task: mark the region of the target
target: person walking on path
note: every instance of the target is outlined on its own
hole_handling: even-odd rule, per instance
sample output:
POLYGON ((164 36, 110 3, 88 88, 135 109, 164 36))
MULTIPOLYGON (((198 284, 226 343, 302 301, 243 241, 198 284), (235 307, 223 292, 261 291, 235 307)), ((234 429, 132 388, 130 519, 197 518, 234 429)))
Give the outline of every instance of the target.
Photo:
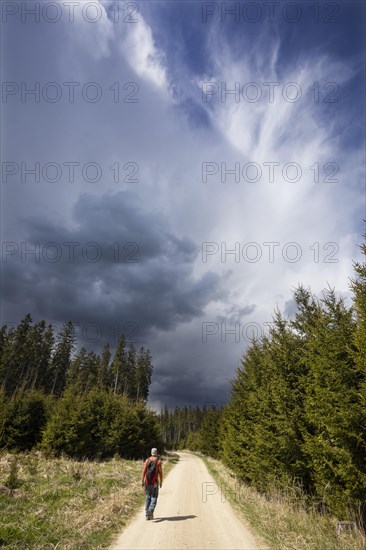
POLYGON ((163 476, 161 460, 159 459, 157 449, 152 447, 151 452, 151 456, 145 461, 142 473, 142 487, 145 488, 146 500, 145 510, 146 520, 155 519, 153 515, 157 502, 159 490, 159 486, 158 479, 160 482, 160 489, 162 486, 163 476))

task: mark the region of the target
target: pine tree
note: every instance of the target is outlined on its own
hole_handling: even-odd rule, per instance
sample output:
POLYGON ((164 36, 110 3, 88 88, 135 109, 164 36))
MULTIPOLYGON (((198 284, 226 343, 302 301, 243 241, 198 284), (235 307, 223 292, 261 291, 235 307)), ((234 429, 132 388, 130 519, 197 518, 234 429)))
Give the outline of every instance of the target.
POLYGON ((46 453, 59 455, 63 453, 76 458, 99 458, 112 456, 117 453, 126 458, 142 458, 145 454, 147 449, 153 446, 162 447, 159 428, 156 415, 147 409, 146 405, 140 402, 135 404, 125 396, 116 394, 95 388, 81 395, 75 392, 75 387, 70 385, 58 401, 55 412, 50 419, 44 431, 42 444, 46 453))
POLYGON ((339 516, 347 516, 349 507, 353 507, 365 494, 366 478, 358 466, 360 428, 358 424, 360 412, 358 401, 358 373, 355 367, 352 350, 352 341, 354 337, 355 326, 350 309, 346 308, 342 299, 337 299, 333 290, 327 290, 322 300, 322 313, 303 351, 308 368, 304 390, 305 415, 308 425, 305 437, 305 449, 313 475, 316 491, 330 509, 339 516))
MULTIPOLYGON (((351 286, 354 296, 354 307, 356 315, 356 328, 354 334, 354 358, 359 378, 361 389, 361 402, 364 410, 366 410, 366 243, 360 246, 360 248, 365 259, 363 263, 357 262, 354 263, 354 267, 356 278, 351 280, 351 286)), ((366 430, 366 424, 363 425, 366 430)))
POLYGON ((90 351, 87 355, 87 359, 85 373, 83 373, 82 386, 82 391, 86 393, 87 392, 98 387, 98 378, 99 372, 100 358, 94 351, 90 351))
POLYGON ((23 380, 22 387, 24 390, 29 389, 42 389, 47 390, 51 381, 51 364, 54 341, 53 330, 51 325, 46 326, 45 320, 42 320, 34 325, 28 335, 28 354, 30 361, 30 365, 23 380))
POLYGON ((267 390, 268 410, 262 421, 265 426, 265 436, 267 443, 271 442, 271 450, 266 452, 272 455, 271 468, 277 479, 283 478, 283 483, 287 482, 288 477, 295 479, 303 486, 309 485, 309 481, 307 471, 304 467, 304 458, 302 448, 303 439, 302 432, 304 423, 302 382, 304 371, 300 358, 302 348, 299 336, 293 331, 290 323, 277 310, 274 315, 273 322, 270 330, 268 344, 266 348, 266 362, 269 374, 269 381, 267 390))
POLYGON ((136 351, 132 343, 130 343, 127 353, 126 360, 126 364, 124 373, 123 390, 124 394, 131 399, 136 400, 137 396, 136 373, 136 351))
MULTIPOLYGON (((3 352, 8 336, 8 330, 9 330, 7 325, 2 325, 0 328, 0 370, 1 368, 1 359, 3 352)), ((0 371, 0 381, 1 379, 1 369, 0 371)))
POLYGON ((272 458, 268 451, 271 447, 267 440, 267 430, 263 422, 267 415, 270 415, 270 398, 267 393, 271 381, 266 362, 266 354, 269 341, 265 338, 261 341, 253 340, 242 361, 242 365, 237 370, 237 375, 232 387, 231 400, 224 415, 223 424, 224 433, 223 442, 223 458, 237 473, 242 480, 255 484, 260 488, 268 482, 267 478, 272 458))
POLYGON ((273 324, 268 337, 264 337, 260 340, 253 340, 242 361, 242 366, 238 369, 236 378, 233 383, 231 399, 223 414, 222 425, 222 454, 226 463, 230 464, 242 479, 255 484, 257 488, 265 490, 269 483, 284 484, 289 477, 295 478, 303 485, 307 479, 303 461, 301 428, 303 423, 302 410, 301 380, 303 372, 299 359, 299 337, 291 328, 288 323, 277 310, 274 316, 273 324))
POLYGON ((118 341, 113 359, 111 370, 113 382, 113 392, 119 394, 123 393, 125 377, 126 369, 126 340, 123 334, 118 341))
POLYGON ((4 392, 6 388, 7 380, 10 373, 9 363, 11 360, 11 352, 13 339, 15 338, 15 329, 10 328, 10 330, 6 325, 2 325, 1 329, 0 338, 0 378, 1 390, 4 392))
POLYGON ((147 402, 149 391, 149 387, 151 383, 153 368, 151 361, 152 360, 150 350, 145 350, 144 347, 141 347, 138 353, 137 357, 135 373, 136 398, 147 402))
MULTIPOLYGON (((222 409, 213 407, 212 408, 203 410, 203 417, 201 426, 199 431, 200 437, 201 451, 206 454, 214 458, 218 458, 221 450, 221 443, 220 439, 221 427, 222 409)), ((192 433, 188 423, 187 428, 187 434, 192 433)), ((197 442, 193 440, 193 445, 197 442)))
POLYGON ((68 371, 67 382, 68 387, 72 386, 78 394, 83 394, 98 386, 98 372, 100 363, 100 359, 93 351, 89 352, 83 347, 82 347, 72 361, 68 371))
MULTIPOLYGON (((358 436, 357 447, 354 451, 354 459, 360 471, 364 475, 366 471, 366 243, 360 246, 364 259, 363 263, 359 262, 354 262, 354 268, 356 277, 351 280, 351 286, 354 296, 354 305, 356 324, 353 341, 353 355, 356 372, 358 389, 356 402, 358 407, 358 415, 355 413, 354 420, 358 429, 358 436)), ((364 528, 366 525, 366 496, 364 490, 361 496, 363 503, 360 508, 360 514, 364 528)))
POLYGON ((165 404, 163 408, 161 411, 159 416, 159 420, 160 428, 164 445, 166 448, 170 448, 170 416, 168 408, 165 404))
POLYGON ((47 420, 50 402, 41 392, 33 391, 20 392, 5 401, 3 397, 1 418, 2 422, 2 428, 0 432, 0 446, 19 451, 24 451, 29 450, 35 445, 41 441, 42 432, 47 420))
POLYGON ((109 389, 112 387, 111 368, 110 359, 111 361, 111 355, 109 343, 107 343, 104 347, 102 354, 99 360, 98 375, 98 385, 100 388, 109 389))
POLYGON ((70 367, 73 352, 75 348, 75 333, 73 325, 71 321, 68 321, 63 327, 58 339, 55 351, 53 356, 50 375, 51 380, 49 389, 51 393, 60 397, 66 385, 67 374, 70 367))
POLYGON ((16 328, 9 331, 3 349, 1 360, 2 386, 6 393, 11 395, 21 388, 24 381, 31 366, 31 359, 28 352, 29 340, 29 336, 32 329, 32 318, 28 313, 16 328))

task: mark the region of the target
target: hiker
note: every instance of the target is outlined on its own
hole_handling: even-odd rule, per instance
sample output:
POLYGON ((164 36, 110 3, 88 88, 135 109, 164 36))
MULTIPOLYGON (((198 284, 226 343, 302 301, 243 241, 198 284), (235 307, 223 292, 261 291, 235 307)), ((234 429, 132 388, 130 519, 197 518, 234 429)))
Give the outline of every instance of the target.
POLYGON ((153 513, 156 506, 159 490, 158 477, 160 481, 160 489, 162 486, 163 477, 161 460, 159 459, 157 449, 152 447, 151 452, 151 456, 145 461, 142 473, 142 485, 145 489, 146 497, 146 503, 145 508, 146 520, 154 519, 153 513))

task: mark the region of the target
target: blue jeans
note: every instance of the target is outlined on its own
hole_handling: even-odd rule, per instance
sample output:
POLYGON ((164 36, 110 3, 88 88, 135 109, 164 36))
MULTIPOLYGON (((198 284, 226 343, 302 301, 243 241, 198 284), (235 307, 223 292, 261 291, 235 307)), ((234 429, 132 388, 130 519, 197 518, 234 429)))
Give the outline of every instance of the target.
POLYGON ((159 490, 158 483, 155 484, 150 486, 145 486, 146 499, 145 510, 146 515, 148 515, 148 513, 153 513, 156 506, 159 490))

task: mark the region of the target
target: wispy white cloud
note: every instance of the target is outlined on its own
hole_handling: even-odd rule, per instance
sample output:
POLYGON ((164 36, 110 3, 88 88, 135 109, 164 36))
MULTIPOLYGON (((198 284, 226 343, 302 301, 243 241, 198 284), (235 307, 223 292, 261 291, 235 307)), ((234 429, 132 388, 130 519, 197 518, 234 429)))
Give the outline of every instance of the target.
POLYGON ((151 28, 145 22, 141 14, 139 14, 139 22, 135 24, 127 25, 123 28, 122 36, 118 36, 120 52, 137 75, 149 81, 163 91, 167 92, 168 84, 166 70, 164 63, 164 55, 156 46, 151 28))
MULTIPOLYGON (((164 92, 168 91, 168 84, 163 52, 156 46, 151 28, 144 20, 143 15, 139 12, 129 21, 123 19, 127 18, 125 8, 132 4, 131 2, 118 2, 118 20, 116 21, 108 15, 108 11, 112 4, 116 7, 115 2, 108 2, 82 0, 74 6, 73 14, 74 24, 68 26, 68 31, 72 38, 73 46, 88 53, 93 60, 98 61, 111 55, 111 50, 116 48, 121 56, 128 64, 137 76, 146 80, 164 92)), ((62 5, 62 0, 57 1, 62 5)))

